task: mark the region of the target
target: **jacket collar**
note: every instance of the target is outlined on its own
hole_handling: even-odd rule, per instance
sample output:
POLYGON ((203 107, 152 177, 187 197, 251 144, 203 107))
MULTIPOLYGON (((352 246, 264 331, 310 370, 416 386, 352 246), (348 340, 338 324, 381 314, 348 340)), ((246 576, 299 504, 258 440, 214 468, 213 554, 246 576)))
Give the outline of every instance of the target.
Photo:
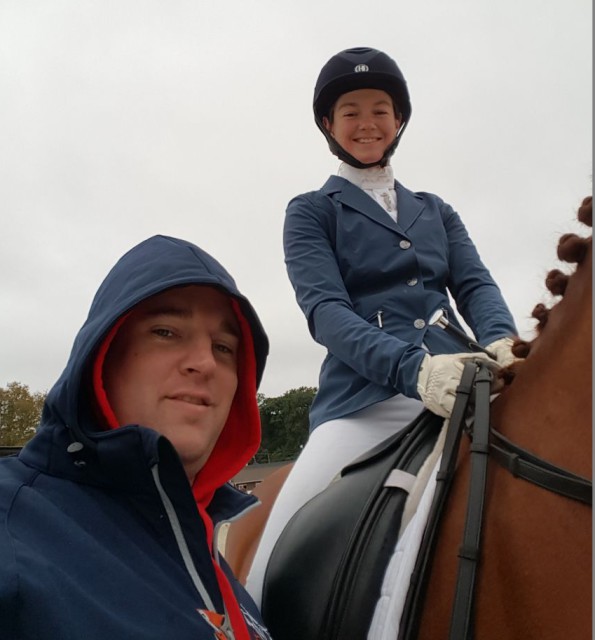
MULTIPOLYGON (((194 504, 194 499, 181 462, 174 448, 168 440, 153 430, 134 426, 94 434, 97 446, 94 450, 72 450, 69 446, 73 443, 67 428, 58 424, 45 424, 25 446, 18 456, 27 465, 49 475, 72 481, 76 483, 129 494, 137 497, 155 495, 151 468, 158 463, 161 480, 170 497, 184 495, 194 504)), ((227 483, 216 490, 207 510, 214 523, 234 518, 258 501, 255 497, 244 493, 227 483)))
POLYGON ((320 190, 324 193, 364 215, 373 221, 393 231, 405 235, 407 231, 419 216, 423 210, 425 206, 421 197, 406 188, 395 180, 395 188, 397 196, 398 224, 394 222, 386 213, 379 204, 361 189, 345 179, 332 175, 320 190))

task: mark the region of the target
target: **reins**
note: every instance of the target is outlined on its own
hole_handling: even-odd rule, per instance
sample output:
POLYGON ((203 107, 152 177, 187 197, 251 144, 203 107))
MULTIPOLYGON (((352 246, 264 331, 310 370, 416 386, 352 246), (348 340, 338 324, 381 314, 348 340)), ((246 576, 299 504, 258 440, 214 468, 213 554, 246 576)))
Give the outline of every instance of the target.
POLYGON ((454 476, 461 436, 464 430, 467 408, 473 392, 477 365, 468 362, 464 367, 463 373, 456 392, 456 399, 447 429, 442 457, 436 478, 436 488, 427 523, 422 539, 417 559, 411 577, 410 585, 407 595, 399 628, 398 640, 413 640, 417 638, 423 610, 425 592, 430 575, 431 561, 436 543, 440 520, 454 476))
POLYGON ((481 535, 486 488, 489 450, 489 416, 491 372, 485 365, 479 364, 475 377, 475 417, 471 434, 470 457, 471 464, 467 508, 463 541, 458 553, 459 561, 449 638, 453 640, 472 638, 473 608, 475 592, 475 582, 480 553, 481 535))
POLYGON ((521 478, 557 494, 588 504, 592 506, 592 481, 537 457, 528 451, 516 445, 494 429, 490 429, 490 434, 499 444, 490 444, 490 450, 495 461, 507 470, 514 476, 521 478))
POLYGON ((513 475, 568 498, 592 505, 592 482, 584 478, 541 459, 513 443, 491 427, 489 421, 491 372, 483 363, 466 363, 456 394, 456 400, 447 430, 441 462, 436 478, 437 485, 427 525, 413 572, 400 626, 398 640, 412 640, 418 636, 426 588, 430 575, 430 563, 436 543, 439 523, 454 476, 461 436, 465 428, 465 418, 471 397, 475 391, 474 422, 468 434, 471 439, 469 492, 463 540, 458 552, 459 560, 449 636, 450 640, 470 640, 473 636, 473 617, 476 576, 480 553, 482 523, 489 456, 513 475), (490 443, 490 435, 497 442, 490 443))

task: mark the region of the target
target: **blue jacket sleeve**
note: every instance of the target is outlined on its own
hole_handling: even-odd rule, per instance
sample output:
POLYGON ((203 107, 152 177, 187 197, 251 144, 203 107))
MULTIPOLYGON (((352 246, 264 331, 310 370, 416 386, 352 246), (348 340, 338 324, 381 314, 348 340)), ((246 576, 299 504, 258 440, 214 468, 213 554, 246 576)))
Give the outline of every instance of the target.
POLYGON ((517 332, 514 321, 500 290, 482 261, 475 246, 458 214, 448 205, 441 201, 441 212, 448 239, 449 262, 449 276, 447 285, 456 303, 457 309, 473 332, 478 342, 484 346, 502 337, 515 335, 517 332))

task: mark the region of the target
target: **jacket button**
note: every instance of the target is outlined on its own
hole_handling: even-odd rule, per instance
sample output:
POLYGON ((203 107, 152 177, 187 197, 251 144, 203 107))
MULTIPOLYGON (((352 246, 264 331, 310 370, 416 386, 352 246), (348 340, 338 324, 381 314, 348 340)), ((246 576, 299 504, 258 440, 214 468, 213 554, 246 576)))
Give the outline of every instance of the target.
POLYGON ((413 324, 416 329, 423 329, 426 325, 425 321, 422 319, 416 319, 413 324))
POLYGON ((399 243, 399 247, 402 249, 406 249, 410 248, 411 244, 411 242, 407 240, 401 240, 399 243))
POLYGON ((418 282, 418 279, 414 277, 411 278, 407 280, 407 285, 411 287, 415 286, 418 282))

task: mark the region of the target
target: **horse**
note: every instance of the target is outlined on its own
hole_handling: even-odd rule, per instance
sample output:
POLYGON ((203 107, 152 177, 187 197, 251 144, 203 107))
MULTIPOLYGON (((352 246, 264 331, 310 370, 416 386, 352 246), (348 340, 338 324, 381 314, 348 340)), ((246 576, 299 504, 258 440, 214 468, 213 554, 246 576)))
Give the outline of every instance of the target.
MULTIPOLYGON (((487 640, 507 638, 576 639, 591 638, 591 587, 592 512, 589 506, 558 495, 514 476, 498 464, 489 466, 482 557, 476 590, 475 637, 487 640)), ((491 424, 497 431, 540 458, 585 477, 592 476, 592 374, 592 239, 565 233, 558 244, 558 258, 578 265, 571 277, 553 269, 546 277, 546 286, 551 293, 563 297, 550 309, 539 303, 531 314, 538 320, 537 335, 532 342, 517 341, 513 350, 522 360, 513 367, 510 383, 491 406, 491 424)), ((469 472, 468 440, 461 448, 457 470, 440 530, 427 591, 419 636, 421 640, 447 637, 456 569, 456 550, 461 540, 469 472)), ((579 220, 592 226, 592 200, 587 197, 579 209, 579 220)))
MULTIPOLYGON (((551 640, 566 638, 581 640, 591 637, 591 506, 557 494, 511 474, 490 457, 483 520, 481 556, 475 588, 473 637, 489 640, 512 638, 551 640)), ((558 259, 577 265, 571 276, 554 269, 546 277, 546 288, 559 299, 550 310, 539 303, 531 314, 537 320, 536 335, 532 341, 516 340, 512 350, 520 360, 502 373, 506 386, 490 407, 490 426, 505 437, 543 460, 586 478, 591 478, 592 451, 591 356, 592 304, 592 238, 565 233, 558 244, 558 259)), ((448 637, 454 597, 459 547, 463 536, 470 470, 469 440, 462 439, 455 474, 440 523, 433 556, 429 567, 417 638, 427 640, 448 637)), ((277 493, 290 469, 288 465, 266 479, 254 491, 263 504, 229 528, 225 554, 235 572, 245 581, 261 533, 277 493)), ((577 215, 581 222, 592 227, 592 199, 585 198, 577 215)))
POLYGON ((293 466, 291 462, 278 468, 261 482, 252 490, 252 494, 260 500, 260 504, 250 511, 237 522, 232 522, 228 529, 224 546, 224 555, 233 572, 241 583, 245 585, 251 565, 264 529, 265 524, 276 498, 293 466))

